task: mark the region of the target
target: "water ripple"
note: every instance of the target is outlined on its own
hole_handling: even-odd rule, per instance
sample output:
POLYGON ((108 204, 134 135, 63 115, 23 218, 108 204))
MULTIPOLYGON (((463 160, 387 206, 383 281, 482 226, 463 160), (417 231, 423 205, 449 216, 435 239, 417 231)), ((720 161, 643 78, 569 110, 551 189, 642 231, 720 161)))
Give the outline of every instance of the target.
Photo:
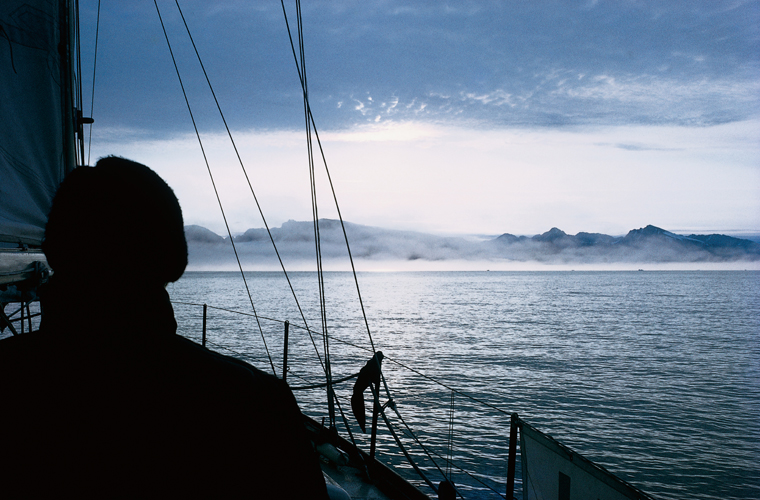
MULTIPOLYGON (((385 354, 503 411, 455 395, 453 456, 456 465, 471 472, 477 480, 455 470, 454 480, 466 498, 500 498, 488 488, 504 493, 510 412, 517 411, 527 421, 657 498, 734 499, 760 498, 760 304, 760 274, 755 272, 581 272, 492 273, 360 273, 359 277, 374 341, 385 354)), ((383 369, 401 414, 440 465, 447 454, 450 391, 388 360, 383 369)), ((367 347, 367 337, 349 273, 328 273, 326 283, 333 373, 340 376, 358 371, 370 354, 338 340, 367 347)), ((199 301, 232 309, 251 310, 239 276, 225 273, 189 273, 169 289, 174 300, 199 301)), ((209 317, 209 338, 245 354, 263 370, 269 365, 254 321, 214 310, 209 317)), ((251 273, 252 290, 258 314, 302 323, 279 274, 251 273)), ((291 385, 300 385, 299 376, 314 383, 321 376, 310 339, 292 328, 290 346, 291 385)), ((292 278, 310 327, 318 327, 317 281, 312 273, 296 273, 292 278)), ((198 339, 200 320, 198 307, 176 306, 181 332, 198 339)), ((322 392, 296 394, 305 413, 320 419, 325 416, 322 392)), ((282 359, 282 325, 265 323, 263 334, 276 360, 282 359)), ((396 447, 388 433, 381 433, 379 451, 411 478, 412 469, 390 452, 396 447)), ((337 390, 344 408, 349 408, 350 384, 337 390)), ((433 474, 435 466, 417 451, 422 467, 433 474)), ((368 447, 368 438, 352 424, 361 446, 368 447)), ((412 437, 403 437, 405 443, 413 447, 412 437)))

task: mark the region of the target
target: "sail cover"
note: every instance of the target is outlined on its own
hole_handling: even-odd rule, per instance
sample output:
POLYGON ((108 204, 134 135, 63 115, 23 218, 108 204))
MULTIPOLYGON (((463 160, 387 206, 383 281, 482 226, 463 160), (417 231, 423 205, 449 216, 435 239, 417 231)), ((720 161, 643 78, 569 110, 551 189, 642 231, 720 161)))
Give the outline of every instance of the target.
POLYGON ((573 500, 590 499, 601 500, 652 499, 648 495, 622 480, 521 420, 520 425, 520 446, 523 474, 523 499, 528 500, 573 500))
POLYGON ((73 168, 75 161, 71 161, 73 135, 72 131, 70 87, 65 80, 67 55, 62 56, 58 46, 66 48, 68 39, 65 20, 71 14, 59 0, 1 0, 0 5, 0 117, 0 241, 37 246, 41 243, 48 212, 57 187, 69 169, 73 168))

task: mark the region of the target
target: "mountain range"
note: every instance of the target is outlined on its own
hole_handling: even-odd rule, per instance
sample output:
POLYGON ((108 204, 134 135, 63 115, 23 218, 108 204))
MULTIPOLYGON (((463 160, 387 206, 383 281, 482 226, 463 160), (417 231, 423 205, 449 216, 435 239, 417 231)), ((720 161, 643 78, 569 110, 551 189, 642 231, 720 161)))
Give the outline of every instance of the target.
MULTIPOLYGON (((682 263, 760 261, 760 244, 750 240, 718 234, 684 236, 650 225, 629 231, 625 236, 612 236, 603 234, 581 232, 571 236, 558 228, 533 236, 518 236, 506 233, 499 236, 474 240, 470 238, 438 236, 419 232, 392 230, 345 222, 345 237, 339 220, 321 219, 319 224, 322 257, 329 260, 349 257, 344 243, 346 235, 351 245, 351 254, 354 259, 416 261, 469 260, 535 262, 550 264, 653 263, 682 263)), ((234 262, 234 255, 227 247, 231 247, 229 239, 200 226, 185 226, 191 265, 209 266, 228 265, 234 262)), ((302 261, 313 260, 315 252, 313 223, 292 220, 270 230, 281 258, 288 261, 302 261)), ((276 263, 277 256, 274 252, 267 230, 263 228, 254 228, 233 237, 238 255, 244 265, 269 261, 276 263)))

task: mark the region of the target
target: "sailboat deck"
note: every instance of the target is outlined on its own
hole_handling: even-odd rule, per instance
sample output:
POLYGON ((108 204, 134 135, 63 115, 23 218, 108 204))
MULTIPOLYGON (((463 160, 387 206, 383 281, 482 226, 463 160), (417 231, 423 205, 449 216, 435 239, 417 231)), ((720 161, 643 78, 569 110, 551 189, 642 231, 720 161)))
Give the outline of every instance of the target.
MULTIPOLYGON (((351 499, 381 500, 385 499, 404 500, 429 500, 428 496, 402 478, 392 469, 355 447, 349 442, 336 434, 333 439, 333 444, 326 447, 318 446, 320 453, 320 464, 327 483, 340 487, 348 494, 351 499), (333 458, 325 457, 323 451, 331 449, 344 457, 336 461, 334 453, 326 453, 333 458)), ((319 423, 307 417, 303 417, 307 432, 315 443, 321 442, 320 435, 324 436, 326 430, 319 423)))
POLYGON ((326 483, 342 488, 349 496, 352 500, 390 500, 390 498, 381 491, 374 485, 367 481, 364 475, 359 469, 349 466, 338 466, 322 464, 322 468, 326 483))

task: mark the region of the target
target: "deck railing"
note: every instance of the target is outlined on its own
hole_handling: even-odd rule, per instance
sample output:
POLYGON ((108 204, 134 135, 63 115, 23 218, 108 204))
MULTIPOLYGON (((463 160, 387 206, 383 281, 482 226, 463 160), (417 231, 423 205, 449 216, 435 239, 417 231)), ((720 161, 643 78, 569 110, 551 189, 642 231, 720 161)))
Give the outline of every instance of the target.
MULTIPOLYGON (((257 315, 253 313, 199 303, 183 301, 172 301, 172 304, 199 308, 201 312, 202 329, 200 338, 202 345, 226 352, 237 358, 253 362, 260 361, 249 355, 225 345, 216 339, 209 339, 208 316, 209 309, 236 315, 244 316, 280 325, 283 338, 282 369, 282 378, 286 379, 289 372, 288 363, 288 340, 292 328, 308 331, 305 327, 293 324, 288 321, 257 315)), ((444 463, 449 470, 455 470, 459 476, 466 476, 472 482, 471 486, 481 490, 489 490, 492 494, 501 498, 506 498, 507 476, 508 465, 506 459, 503 466, 504 478, 496 484, 482 480, 475 471, 471 471, 453 462, 450 456, 443 456, 432 449, 430 445, 426 446, 403 420, 399 414, 401 435, 412 440, 422 449, 425 456, 433 465, 425 468, 431 471, 438 470, 446 476, 439 463, 444 463)), ((505 429, 509 426, 511 414, 481 399, 468 394, 419 371, 397 360, 386 357, 387 361, 410 371, 423 378, 467 399, 472 403, 483 406, 504 415, 505 429)), ((383 417, 397 444, 402 446, 403 455, 407 453, 384 411, 396 405, 391 400, 381 406, 378 415, 383 417)), ((311 389, 326 388, 327 382, 320 382, 301 385, 291 385, 291 389, 299 392, 311 389)), ((367 352, 368 358, 373 354, 371 349, 336 337, 331 337, 331 342, 338 342, 367 352)), ((333 379, 333 386, 343 383, 355 378, 359 373, 355 373, 342 377, 333 379)), ((420 474, 435 492, 437 489, 424 474, 420 474)), ((520 478, 515 479, 511 474, 511 485, 520 484, 520 478)), ((504 448, 510 448, 510 440, 505 436, 504 448)), ((322 336, 321 331, 309 330, 312 335, 322 336)), ((188 331, 185 335, 197 340, 188 331)), ((513 461, 511 467, 514 471, 514 457, 511 457, 513 461)))

